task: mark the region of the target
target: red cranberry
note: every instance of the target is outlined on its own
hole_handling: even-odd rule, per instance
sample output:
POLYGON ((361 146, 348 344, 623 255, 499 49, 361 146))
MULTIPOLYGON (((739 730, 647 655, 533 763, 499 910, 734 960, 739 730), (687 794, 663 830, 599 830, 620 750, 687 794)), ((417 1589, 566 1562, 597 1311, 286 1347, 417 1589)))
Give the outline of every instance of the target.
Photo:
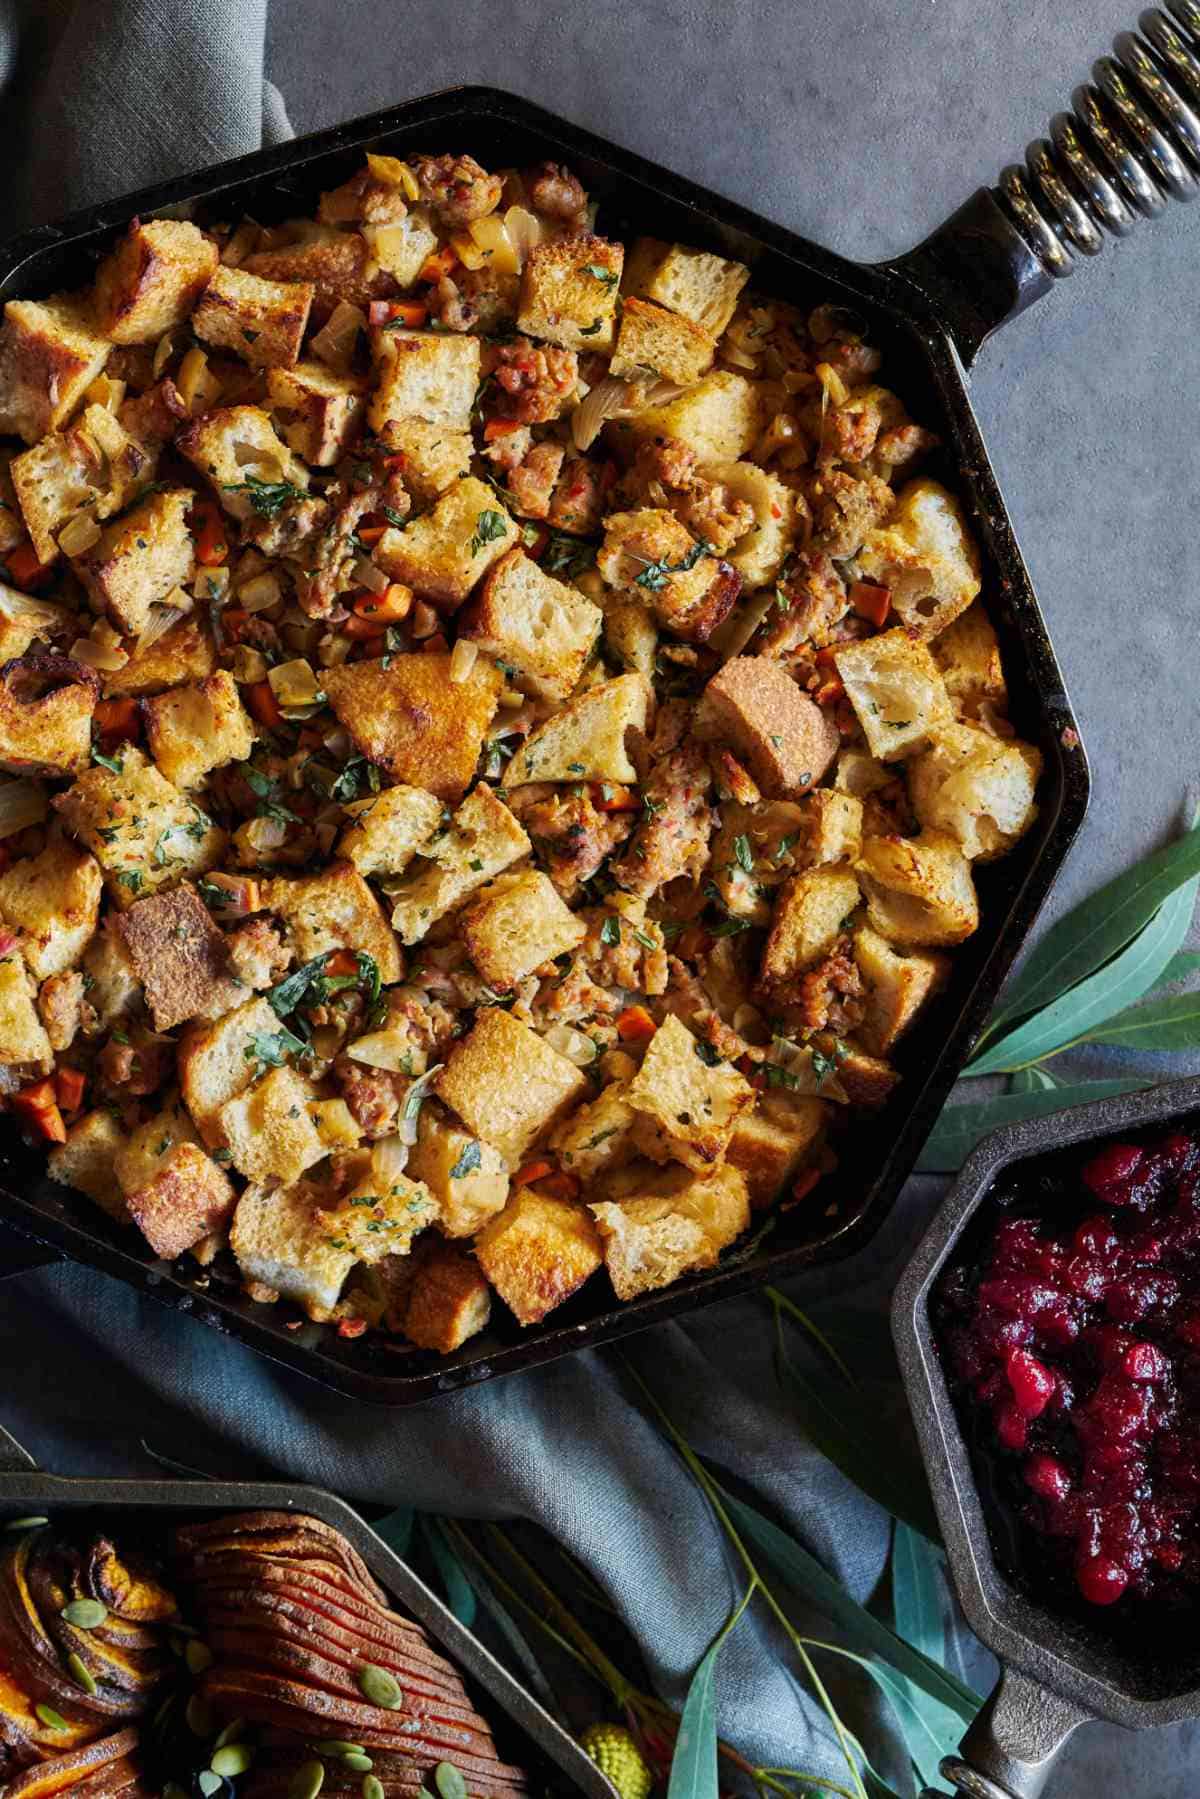
POLYGON ((1096 1555, 1081 1564, 1077 1573, 1078 1586, 1085 1599, 1092 1604, 1100 1606, 1112 1605, 1121 1597, 1127 1587, 1129 1578, 1127 1570, 1106 1556, 1096 1555))
POLYGON ((1103 1260, 1111 1256, 1119 1245, 1120 1240, 1112 1226, 1111 1221, 1102 1214, 1088 1219, 1077 1228, 1073 1237, 1073 1243, 1079 1254, 1103 1260))
POLYGON ((1184 1560, 1183 1552, 1179 1547, 1173 1544, 1161 1544, 1155 1552, 1155 1559, 1160 1566, 1171 1573, 1177 1571, 1182 1567, 1184 1560))
POLYGON ((1108 1203, 1122 1203, 1112 1194, 1112 1189, 1130 1185, 1141 1169, 1145 1158, 1145 1152, 1135 1146, 1117 1143, 1106 1146, 1086 1164, 1082 1171, 1082 1178, 1086 1186, 1108 1203))
POLYGON ((1024 1350, 1014 1350, 1008 1357, 1006 1370, 1016 1406, 1026 1418, 1036 1418, 1044 1411, 1055 1390, 1056 1383, 1053 1375, 1045 1366, 1024 1350))
POLYGON ((1044 1499, 1058 1503, 1065 1499, 1071 1490, 1071 1477, 1065 1465, 1056 1458, 1045 1452, 1039 1452, 1030 1457, 1024 1467, 1024 1478, 1030 1489, 1044 1499))
POLYGON ((1028 1427, 1026 1418, 1014 1403, 1009 1402, 999 1405, 995 1415, 995 1423, 997 1435, 1002 1445, 1009 1450, 1018 1451, 1025 1447, 1028 1427))
POLYGON ((1132 1381, 1152 1383, 1162 1381, 1170 1370, 1168 1360, 1156 1347, 1148 1343, 1137 1343, 1127 1350, 1122 1365, 1124 1374, 1132 1381))
POLYGON ((1066 1279, 1073 1292, 1082 1298, 1095 1299, 1102 1298, 1110 1277, 1102 1262, 1092 1256, 1080 1254, 1071 1258, 1066 1264, 1065 1273, 1066 1279))
POLYGON ((1177 1322, 1174 1326, 1175 1335, 1183 1341, 1191 1348, 1200 1350, 1200 1314, 1193 1314, 1177 1322))

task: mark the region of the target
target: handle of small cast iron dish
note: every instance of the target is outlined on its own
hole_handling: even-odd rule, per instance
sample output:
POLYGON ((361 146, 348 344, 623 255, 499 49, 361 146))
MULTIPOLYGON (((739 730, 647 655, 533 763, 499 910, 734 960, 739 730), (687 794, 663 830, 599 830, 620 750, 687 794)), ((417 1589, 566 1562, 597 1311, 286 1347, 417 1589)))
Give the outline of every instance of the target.
POLYGON ((952 336, 964 365, 969 367, 987 336, 1072 272, 1077 257, 1098 254, 1107 234, 1124 236, 1140 218, 1156 217, 1171 199, 1192 200, 1200 190, 1200 0, 1166 0, 1166 5, 1141 12, 1137 30, 1119 33, 1111 53, 1093 64, 1092 81, 1074 89, 1071 111, 1055 114, 1046 136, 1028 146, 1024 163, 1007 166, 995 187, 981 189, 916 249, 886 266, 920 288, 952 336))
POLYGON ((46 1266, 54 1265, 63 1260, 62 1256, 55 1250, 0 1227, 0 1280, 46 1266))
MULTIPOLYGON (((956 1755, 944 1758, 939 1771, 946 1784, 968 1799, 1039 1799, 1045 1792, 1059 1754, 1077 1726, 1091 1720, 1091 1714, 1061 1698, 1027 1676, 1005 1668, 995 1689, 969 1728, 956 1755)), ((945 1799, 938 1789, 927 1789, 922 1799, 945 1799)))

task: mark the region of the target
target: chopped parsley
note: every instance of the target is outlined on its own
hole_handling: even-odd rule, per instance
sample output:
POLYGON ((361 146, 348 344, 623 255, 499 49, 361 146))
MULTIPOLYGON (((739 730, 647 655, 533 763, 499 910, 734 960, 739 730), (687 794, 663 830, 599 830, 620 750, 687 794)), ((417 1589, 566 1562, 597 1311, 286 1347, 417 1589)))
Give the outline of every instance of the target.
POLYGON ((733 852, 737 863, 746 873, 752 873, 754 866, 754 855, 748 834, 740 834, 733 839, 733 852))
POLYGON ((603 318, 597 317, 589 326, 580 326, 580 334, 584 336, 592 336, 598 334, 602 328, 604 322, 603 318))
POLYGON ((120 883, 134 893, 140 891, 143 885, 143 876, 141 872, 135 869, 124 869, 118 872, 118 879, 120 883))
POLYGON ((395 509, 385 504, 378 508, 386 520, 396 528, 403 528, 407 522, 406 517, 395 509))
POLYGON ((648 562, 645 568, 635 578, 635 584, 654 592, 660 591, 668 585, 669 578, 672 574, 690 571, 701 559, 711 553, 711 546, 704 540, 699 540, 679 563, 671 564, 661 559, 648 562))
POLYGON ((281 803, 278 797, 279 783, 251 765, 242 765, 241 771, 247 784, 258 799, 257 815, 283 823, 303 823, 299 815, 281 803))
POLYGON ((649 951, 657 950, 659 946, 655 939, 639 929, 634 929, 633 934, 635 940, 640 946, 649 951))
POLYGON ((850 1053, 848 1047, 840 1041, 836 1041, 832 1053, 827 1055, 815 1046, 811 1049, 812 1066, 814 1075, 819 1086, 836 1073, 838 1068, 850 1053))
POLYGON ((696 1054, 703 1063, 710 1067, 716 1066, 722 1062, 723 1058, 711 1043, 697 1038, 694 1045, 696 1054))
POLYGON ((119 775, 123 773, 123 761, 121 757, 105 755, 94 742, 91 748, 91 756, 92 762, 107 769, 111 772, 119 775))
POLYGON ((607 946, 618 946, 621 941, 621 926, 619 918, 614 915, 609 915, 603 922, 600 932, 600 942, 607 946))
POLYGON ((619 276, 616 272, 598 264, 585 264, 585 272, 603 284, 607 288, 616 287, 619 281, 619 276))
POLYGON ((289 1054, 303 1052, 306 1046, 303 1040, 284 1027, 279 1032, 271 1034, 255 1033, 243 1050, 244 1060, 260 1063, 264 1068, 276 1068, 284 1065, 289 1054))
POLYGON ((597 546, 593 543, 582 540, 562 531, 551 531, 544 553, 539 559, 541 567, 549 574, 574 579, 594 566, 597 546))
POLYGON ((731 915, 711 926, 711 934, 716 938, 726 937, 739 934, 751 928, 751 920, 731 915))
POLYGON ((493 509, 485 509, 477 516, 475 532, 470 541, 470 552, 472 556, 478 553, 486 544, 503 539, 507 532, 507 524, 503 513, 493 509))
POLYGON ((799 832, 786 834, 782 836, 773 854, 773 860, 780 863, 789 852, 799 836, 799 832))
POLYGON ((305 490, 288 481, 268 482, 249 475, 244 482, 233 484, 224 484, 224 491, 248 493, 253 510, 265 518, 274 520, 287 505, 307 498, 305 490))
POLYGON ((482 1159, 479 1140, 472 1140, 465 1147, 449 1173, 449 1179, 461 1179, 480 1168, 482 1159))

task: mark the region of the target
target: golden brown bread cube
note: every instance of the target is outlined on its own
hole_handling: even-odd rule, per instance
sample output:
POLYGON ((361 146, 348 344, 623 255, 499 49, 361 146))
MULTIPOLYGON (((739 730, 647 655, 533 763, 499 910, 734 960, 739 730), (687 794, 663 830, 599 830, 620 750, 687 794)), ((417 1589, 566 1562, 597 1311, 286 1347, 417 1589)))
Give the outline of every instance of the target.
POLYGON ((486 659, 479 658, 465 680, 456 683, 449 680, 449 654, 402 654, 328 669, 321 678, 331 706, 361 753, 395 780, 423 788, 444 801, 457 801, 472 781, 486 732, 496 708, 503 677, 486 659))
POLYGON ((121 669, 103 676, 104 697, 146 696, 189 681, 201 681, 214 672, 217 665, 216 647, 208 624, 198 611, 194 611, 144 647, 133 649, 127 662, 121 669))
POLYGON ((866 1013, 857 1033, 865 1049, 874 1056, 885 1057, 928 1002, 948 981, 951 966, 949 958, 936 952, 919 950, 899 951, 865 924, 854 932, 853 954, 866 991, 866 1013))
POLYGON ((610 515, 605 520, 605 538, 597 557, 597 568, 609 586, 629 590, 628 597, 646 601, 661 627, 688 642, 705 642, 730 613, 740 591, 740 578, 729 564, 711 554, 670 511, 660 508, 645 508, 610 515))
POLYGON ((630 672, 586 689, 531 732, 507 764, 501 785, 506 789, 532 782, 555 781, 576 782, 592 780, 627 784, 637 781, 637 771, 626 744, 631 732, 646 732, 652 703, 652 690, 645 676, 630 672))
POLYGON ((703 327, 715 337, 721 336, 732 319, 740 294, 750 276, 746 265, 680 245, 645 237, 636 240, 625 271, 624 287, 627 294, 646 297, 703 327))
POLYGON ((414 1178, 424 1183, 439 1208, 438 1228, 449 1238, 471 1237, 488 1219, 503 1209, 509 1194, 509 1177, 504 1158, 494 1145, 467 1132, 434 1105, 428 1103, 421 1108, 417 1143, 410 1154, 408 1167, 414 1178))
POLYGON ((795 1179, 801 1168, 810 1162, 824 1132, 828 1115, 828 1103, 816 1097, 768 1092, 760 1096, 757 1107, 739 1116, 727 1152, 727 1162, 743 1174, 752 1210, 768 1208, 795 1179))
POLYGON ((623 303, 610 374, 631 379, 657 378, 686 386, 698 381, 712 365, 716 339, 707 329, 681 314, 674 313, 653 302, 630 296, 623 303))
POLYGON ((473 445, 470 433, 419 419, 388 420, 378 435, 388 452, 402 458, 399 471, 415 504, 423 506, 435 501, 456 482, 469 474, 473 445))
POLYGON ((778 659, 744 655, 729 660, 708 683, 698 708, 694 730, 699 737, 728 744, 746 765, 759 789, 770 798, 797 798, 822 780, 837 754, 841 739, 835 724, 791 679, 778 659))
POLYGON ((537 1323, 581 1288, 602 1264, 601 1240, 587 1208, 579 1204, 539 1194, 531 1187, 520 1187, 500 1215, 489 1221, 476 1238, 476 1259, 490 1283, 522 1325, 537 1323))
POLYGON ((624 258, 624 246, 585 232, 572 237, 554 239, 537 244, 528 254, 522 272, 517 321, 519 331, 567 349, 601 351, 612 348, 617 299, 624 258))
POLYGON ((634 1128, 637 1147, 657 1161, 675 1160, 700 1171, 723 1159, 738 1116, 754 1105, 754 1091, 740 1073, 727 1062, 710 1063, 708 1045, 701 1045, 679 1018, 670 1014, 659 1027, 648 1046, 640 1069, 627 1086, 626 1100, 639 1116, 634 1128))
POLYGON ((800 859, 813 865, 854 860, 860 852, 863 833, 863 808, 861 800, 850 793, 833 788, 822 788, 812 792, 804 802, 800 859))
POLYGON ((867 902, 869 921, 882 937, 899 946, 950 946, 970 936, 978 926, 979 910, 969 862, 963 856, 956 840, 947 834, 926 829, 916 838, 889 837, 865 837, 857 870, 867 902))
POLYGON ((443 610, 454 611, 493 564, 519 541, 519 530, 492 490, 477 478, 472 475, 453 484, 428 511, 401 529, 389 526, 377 544, 374 559, 380 568, 443 610))
POLYGON ((317 873, 295 878, 276 878, 263 887, 263 905, 283 919, 285 939, 301 963, 325 952, 344 947, 373 957, 384 985, 400 980, 404 969, 398 944, 375 895, 353 864, 336 860, 317 873))
POLYGON ((184 322, 216 271, 219 260, 216 244, 190 222, 170 219, 134 220, 98 267, 92 296, 97 330, 119 345, 154 343, 165 333, 184 322))
POLYGON ((126 909, 140 896, 213 868, 221 857, 227 838, 203 811, 165 779, 135 746, 127 746, 119 753, 120 768, 89 767, 53 802, 69 829, 88 845, 103 869, 108 890, 119 908, 126 909))
POLYGON ((633 1132, 639 1116, 628 1099, 628 1080, 619 1079, 608 1082, 595 1099, 576 1107, 552 1132, 548 1145, 563 1167, 586 1184, 608 1169, 618 1167, 637 1153, 633 1132))
POLYGON ((197 1144, 185 1141, 174 1144, 162 1159, 157 1171, 142 1185, 124 1193, 129 1214, 156 1255, 171 1260, 227 1224, 236 1203, 236 1194, 226 1175, 197 1144))
POLYGON ((94 603, 107 614, 122 633, 136 636, 146 627, 153 606, 166 599, 174 588, 190 582, 195 568, 194 543, 186 521, 195 497, 188 488, 176 488, 149 494, 103 530, 98 541, 74 560, 74 567, 94 603))
POLYGON ((949 491, 933 480, 921 478, 902 487, 886 523, 867 532, 856 559, 860 577, 890 589, 893 609, 902 624, 911 626, 927 636, 935 636, 970 605, 982 587, 980 554, 968 530, 961 505, 949 491))
POLYGON ((935 732, 954 719, 944 681, 927 644, 917 633, 901 626, 838 648, 833 659, 872 755, 885 762, 910 756, 925 748, 935 732))
POLYGON ((68 839, 54 839, 37 855, 19 860, 0 876, 0 918, 21 934, 21 950, 33 975, 39 982, 77 966, 97 927, 102 887, 100 868, 94 858, 68 839))
POLYGON ((314 292, 312 283, 275 281, 221 264, 215 272, 191 317, 193 333, 204 342, 229 350, 254 367, 291 366, 298 360, 314 292))
POLYGON ((531 843, 522 826, 487 784, 480 783, 460 806, 444 832, 434 837, 423 852, 420 866, 396 892, 391 922, 404 943, 411 945, 421 940, 432 925, 492 878, 529 853, 531 843))
POLYGON ((640 411, 629 422, 631 437, 639 443, 658 438, 674 437, 694 451, 701 465, 736 461, 753 449, 762 427, 758 386, 745 378, 724 370, 715 370, 676 398, 640 411))
POLYGON ((726 1164, 699 1174, 685 1167, 653 1168, 648 1164, 634 1164, 620 1172, 622 1198, 601 1201, 590 1206, 603 1240, 605 1263, 616 1295, 621 1301, 670 1284, 684 1274, 715 1266, 721 1252, 749 1226, 750 1211, 745 1180, 738 1168, 726 1164))
POLYGON ((326 1154, 326 1148, 308 1109, 315 1095, 311 1084, 288 1065, 271 1068, 260 1080, 223 1104, 218 1115, 218 1127, 234 1168, 254 1184, 291 1185, 326 1154))
POLYGON ((362 1261, 372 1266, 393 1255, 408 1255, 414 1237, 437 1220, 437 1205, 425 1184, 404 1173, 387 1172, 379 1166, 374 1156, 368 1156, 359 1174, 335 1205, 328 1205, 318 1216, 335 1245, 350 1249, 362 1261))
POLYGON ((361 308, 387 287, 372 270, 367 244, 359 233, 320 228, 308 220, 295 221, 296 240, 253 251, 238 265, 248 273, 281 283, 310 283, 314 290, 312 322, 326 318, 341 300, 361 308))
POLYGON ((848 919, 860 902, 859 883, 849 865, 821 865, 801 872, 786 883, 777 898, 770 931, 763 954, 761 984, 765 990, 781 991, 791 986, 800 975, 832 950, 848 919))
POLYGON ((64 657, 45 657, 35 651, 0 668, 0 769, 17 774, 61 776, 86 768, 91 749, 91 722, 98 694, 98 683, 91 670, 64 657))
POLYGON ((783 801, 742 804, 727 800, 720 807, 720 826, 711 843, 711 855, 706 878, 711 879, 726 911, 760 926, 770 923, 774 890, 809 861, 806 805, 783 801))
POLYGON ((403 1334, 417 1346, 443 1355, 450 1354, 486 1326, 490 1315, 491 1291, 476 1261, 458 1246, 431 1238, 415 1252, 416 1266, 400 1324, 403 1334))
POLYGON ((730 499, 748 504, 753 512, 753 523, 726 553, 728 562, 742 578, 743 591, 750 592, 776 580, 795 539, 798 525, 796 495, 775 475, 747 460, 715 463, 703 469, 705 478, 721 483, 730 499))
POLYGON ((478 642, 481 652, 509 666, 514 684, 540 698, 562 702, 577 684, 594 647, 603 620, 600 609, 576 589, 549 576, 519 547, 514 547, 490 568, 475 598, 457 621, 459 636, 478 642))
POLYGON ((51 1149, 47 1157, 47 1172, 53 1180, 85 1194, 117 1223, 129 1224, 130 1220, 123 1192, 115 1174, 114 1161, 125 1140, 123 1131, 108 1109, 98 1109, 85 1114, 68 1129, 66 1141, 51 1149))
POLYGON ((237 1202, 229 1242, 244 1278, 259 1290, 267 1289, 300 1305, 308 1316, 319 1323, 330 1318, 346 1279, 358 1259, 351 1249, 335 1246, 320 1218, 321 1208, 329 1197, 327 1185, 303 1181, 288 1189, 248 1187, 237 1202))
POLYGON ((361 875, 400 874, 441 823, 443 809, 440 801, 429 791, 400 783, 363 799, 346 804, 343 809, 353 822, 344 830, 337 844, 337 854, 355 865, 361 875))
POLYGON ((141 1003, 141 989, 118 929, 116 914, 110 913, 101 922, 98 930, 85 951, 82 965, 87 987, 87 999, 94 1020, 88 1020, 88 1035, 96 1036, 109 1029, 141 1003))
POLYGON ((373 333, 372 348, 378 381, 368 409, 371 430, 380 435, 391 422, 416 418, 455 431, 466 431, 480 377, 480 339, 471 335, 383 329, 373 333))
POLYGON ((18 436, 31 445, 60 426, 75 412, 88 386, 101 373, 112 346, 98 331, 86 303, 77 296, 56 295, 42 301, 16 300, 6 303, 0 335, 0 436, 18 436))
POLYGON ((143 707, 148 745, 160 772, 181 790, 195 787, 214 769, 249 758, 255 739, 254 727, 241 704, 238 687, 230 672, 219 670, 197 685, 181 686, 147 699, 143 707))
POLYGON ((226 1102, 245 1091, 264 1065, 260 1051, 280 1044, 280 1021, 265 998, 254 997, 208 1026, 193 1025, 183 1032, 178 1049, 178 1067, 182 1097, 202 1139, 212 1147, 224 1143, 218 1116, 226 1102))
POLYGON ((585 925, 567 907, 546 874, 532 869, 494 879, 464 910, 460 924, 462 940, 479 973, 494 991, 507 991, 535 969, 576 947, 587 934, 585 925))
POLYGON ((1007 694, 997 638, 982 602, 977 600, 956 618, 937 636, 932 645, 933 655, 942 673, 955 713, 962 719, 978 720, 985 708, 1003 713, 1007 703, 1007 694))
POLYGON ((47 978, 39 990, 36 1003, 39 1016, 45 1028, 52 1049, 59 1054, 69 1049, 82 1028, 84 1016, 85 981, 82 971, 72 970, 47 978))
POLYGON ((252 523, 256 518, 253 482, 284 483, 306 491, 309 485, 309 471, 278 435, 268 414, 260 407, 248 404, 218 408, 202 415, 178 433, 175 447, 210 481, 225 512, 242 523, 252 523), (257 461, 250 453, 258 452, 257 461))
POLYGON ((211 1019, 241 1003, 246 996, 243 983, 234 976, 225 938, 192 887, 184 883, 171 891, 142 898, 117 920, 116 926, 147 999, 155 1030, 164 1032, 191 1018, 211 1019))
POLYGON ((359 436, 365 409, 365 381, 357 375, 337 373, 314 361, 304 361, 289 369, 273 368, 268 371, 267 389, 272 411, 288 446, 308 463, 317 466, 332 466, 359 436))
POLYGON ((932 739, 929 748, 908 765, 908 788, 914 811, 921 825, 955 836, 967 860, 991 861, 1008 852, 1033 823, 1038 813, 1035 795, 1042 768, 1042 756, 1035 747, 1015 738, 1002 738, 964 723, 944 727, 932 739))
POLYGON ((18 948, 0 957, 0 1065, 23 1067, 31 1073, 44 1074, 52 1068, 54 1059, 49 1039, 36 1009, 34 988, 25 963, 18 948))
POLYGON ((104 406, 88 405, 79 419, 60 432, 52 433, 14 458, 9 468, 14 495, 38 558, 43 564, 52 562, 58 554, 58 535, 66 524, 85 509, 96 521, 105 519, 122 509, 138 487, 153 477, 153 458, 104 406))
POLYGON ((471 1033, 454 1044, 434 1084, 437 1094, 477 1136, 493 1144, 514 1168, 529 1149, 587 1092, 587 1081, 578 1068, 524 1024, 499 1007, 479 1009, 471 1033))
POLYGON ((160 1111, 134 1128, 122 1144, 115 1158, 114 1171, 122 1191, 127 1193, 146 1185, 161 1168, 169 1152, 180 1143, 195 1143, 196 1136, 190 1120, 177 1095, 172 1093, 164 1098, 160 1111))

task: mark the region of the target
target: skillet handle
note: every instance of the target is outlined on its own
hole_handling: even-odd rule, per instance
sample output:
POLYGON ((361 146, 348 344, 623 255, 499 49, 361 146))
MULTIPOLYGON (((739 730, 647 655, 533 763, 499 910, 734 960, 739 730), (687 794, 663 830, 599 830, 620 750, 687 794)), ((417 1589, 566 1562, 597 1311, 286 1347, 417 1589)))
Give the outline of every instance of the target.
MULTIPOLYGON (((958 1754, 944 1758, 939 1767, 942 1778, 967 1799, 1036 1799, 1044 1792, 1060 1753, 1077 1726, 1091 1720, 1092 1715, 1019 1672, 1005 1668, 998 1683, 963 1738, 958 1754)), ((923 1799, 943 1799, 935 1789, 927 1789, 923 1799)))
POLYGON ((1071 111, 1055 114, 1047 136, 1028 145, 1024 162, 1006 166, 995 188, 981 189, 919 247, 886 266, 922 289, 969 367, 989 334, 1071 273, 1077 256, 1098 254, 1107 233, 1123 237, 1139 219, 1157 216, 1171 199, 1192 200, 1200 190, 1200 0, 1170 0, 1139 15, 1139 32, 1123 31, 1114 38, 1113 52, 1093 64, 1092 81, 1074 89, 1071 111))

